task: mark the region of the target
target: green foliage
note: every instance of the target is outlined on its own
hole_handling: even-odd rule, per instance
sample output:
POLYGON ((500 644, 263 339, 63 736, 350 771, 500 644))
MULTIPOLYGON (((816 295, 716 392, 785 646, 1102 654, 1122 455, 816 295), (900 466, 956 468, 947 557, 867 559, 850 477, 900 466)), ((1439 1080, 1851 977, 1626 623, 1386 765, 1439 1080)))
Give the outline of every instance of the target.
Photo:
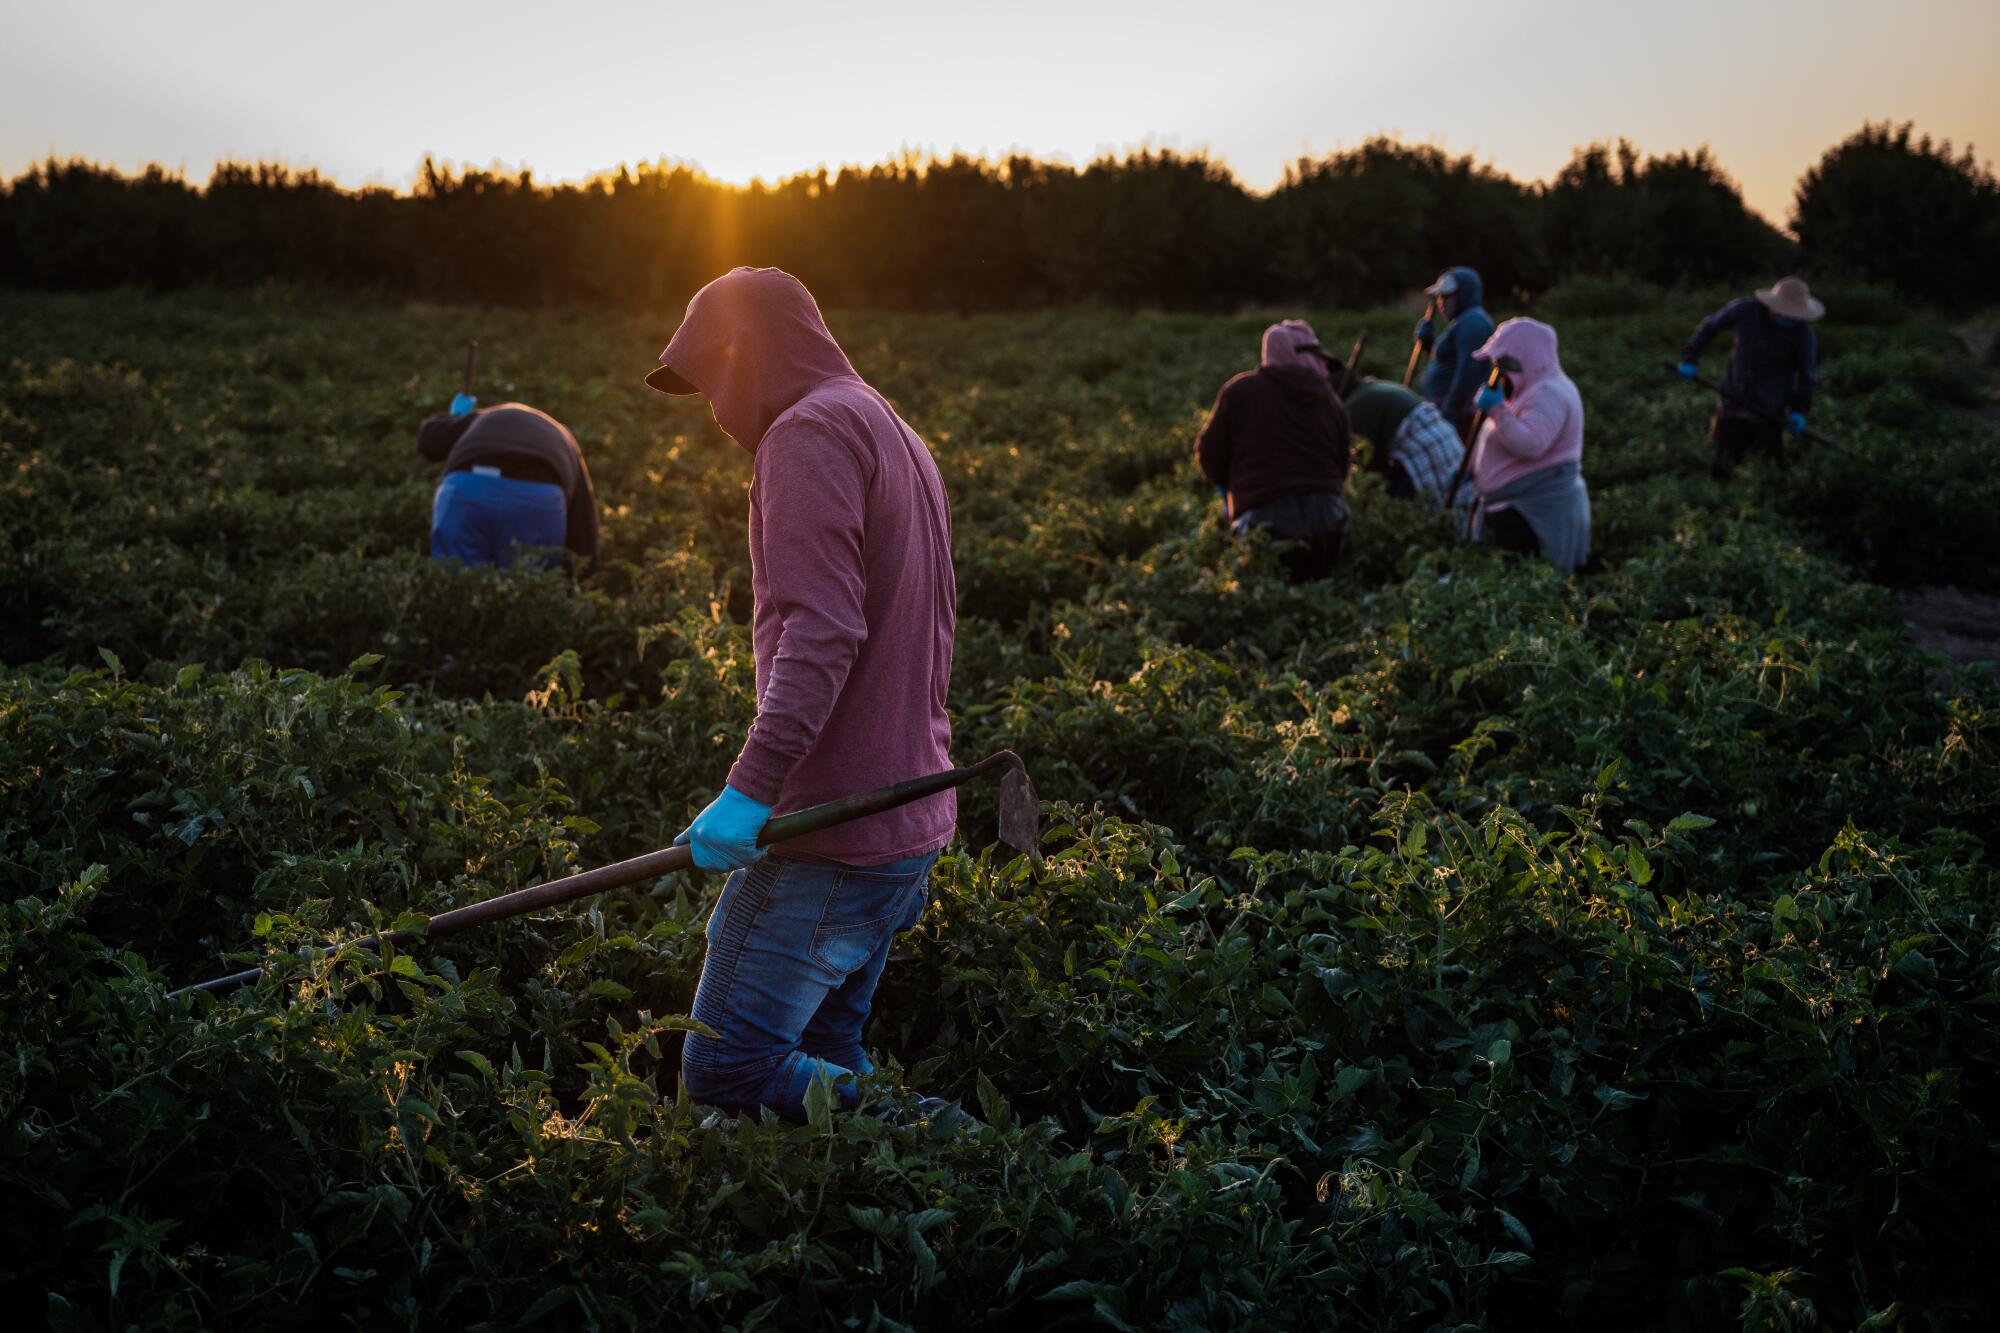
POLYGON ((2000 299, 2000 281, 1987 259, 2000 244, 2000 183, 1969 147, 1955 154, 1950 143, 1935 144, 1928 136, 1915 136, 1912 124, 1869 124, 1829 150, 1802 178, 1797 189, 1793 224, 1803 256, 1814 271, 1886 283, 1907 295, 1956 309, 1971 309, 2000 299))
MULTIPOLYGON (((1737 187, 1705 148, 1642 160, 1631 143, 1622 140, 1615 146, 1599 143, 1580 148, 1550 184, 1544 197, 1546 244, 1570 274, 1623 274, 1661 285, 1694 285, 1730 281, 1787 267, 1792 246, 1775 228, 1748 210, 1737 187)), ((1610 309, 1587 313, 1620 313, 1610 309)))
POLYGON ((1788 241, 1744 206, 1739 191, 1705 149, 1642 160, 1629 144, 1588 146, 1547 186, 1521 182, 1469 157, 1378 136, 1354 148, 1295 162, 1269 194, 1254 194, 1206 154, 1147 149, 1076 166, 1027 158, 904 157, 865 168, 819 169, 741 191, 683 165, 643 164, 578 185, 539 185, 528 172, 454 171, 427 159, 414 191, 403 197, 377 186, 345 192, 318 174, 273 164, 220 163, 203 188, 155 167, 134 178, 83 161, 47 160, 0 187, 0 284, 53 290, 284 283, 407 299, 654 311, 674 306, 715 275, 738 263, 777 264, 801 276, 826 304, 924 310, 1025 310, 1055 305, 1224 311, 1279 299, 1355 307, 1403 296, 1440 269, 1439 255, 1480 269, 1494 298, 1540 291, 1558 278, 1615 272, 1669 285, 1768 278, 1791 253, 1788 241))
MULTIPOLYGON (((50 1326, 786 1327, 1954 1328, 1992 1309, 2000 955, 1988 845, 2000 831, 1992 685, 1916 655, 1873 574, 2000 585, 1978 430, 1946 402, 1950 343, 1925 325, 1829 318, 1822 425, 1843 447, 1721 486, 1706 475, 1701 400, 1658 369, 1704 307, 1634 289, 1561 315, 1565 359, 1584 392, 1601 571, 1571 579, 1455 545, 1417 510, 1356 484, 1351 559, 1323 585, 1289 585, 1266 543, 1230 544, 1185 459, 1214 386, 1253 357, 1261 319, 838 316, 844 344, 933 446, 952 492, 961 617, 952 699, 960 755, 1013 745, 1050 801, 1042 865, 988 847, 992 793, 969 789, 924 922, 897 944, 868 1037, 884 1062, 865 1113, 784 1125, 689 1104, 676 1078, 714 881, 692 874, 410 952, 357 943, 378 929, 667 843, 721 781, 755 708, 741 524, 748 459, 690 404, 639 387, 663 331, 639 320, 298 305, 290 298, 12 298, 0 307, 0 635, 0 1026, 15 1057, 0 1066, 0 1276, 50 1326), (458 339, 478 335, 495 385, 564 417, 584 441, 604 506, 604 564, 587 580, 446 570, 420 556, 429 477, 409 446, 416 418, 450 391, 458 339), (167 989, 254 962, 273 975, 229 1000, 167 1001, 167 989), (961 1099, 984 1128, 909 1122, 910 1088, 961 1099)), ((1364 323, 1389 348, 1408 322, 1384 311, 1364 323)))

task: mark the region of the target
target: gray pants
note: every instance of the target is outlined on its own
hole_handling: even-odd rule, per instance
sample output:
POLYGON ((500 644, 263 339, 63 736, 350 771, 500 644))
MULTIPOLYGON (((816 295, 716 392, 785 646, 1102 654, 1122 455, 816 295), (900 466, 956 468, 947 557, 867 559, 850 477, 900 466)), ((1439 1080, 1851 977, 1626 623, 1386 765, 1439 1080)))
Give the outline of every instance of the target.
POLYGON ((1281 497, 1239 514, 1232 520, 1231 531, 1240 537, 1253 527, 1267 528, 1275 538, 1292 545, 1279 556, 1294 583, 1324 578, 1338 562, 1344 543, 1349 514, 1343 498, 1335 491, 1281 497))

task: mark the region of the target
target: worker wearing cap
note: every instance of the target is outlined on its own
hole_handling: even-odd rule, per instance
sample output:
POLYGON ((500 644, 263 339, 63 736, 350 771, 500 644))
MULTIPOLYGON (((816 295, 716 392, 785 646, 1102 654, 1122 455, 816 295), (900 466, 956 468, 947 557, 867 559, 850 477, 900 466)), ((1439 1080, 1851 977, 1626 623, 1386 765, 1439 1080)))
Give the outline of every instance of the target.
POLYGON ((1689 381, 1699 376, 1699 360, 1707 345, 1725 328, 1733 331, 1733 348, 1709 431, 1718 476, 1736 468, 1752 450, 1783 464, 1783 432, 1801 435, 1817 384, 1817 348, 1812 323, 1822 317, 1825 309, 1799 277, 1789 276, 1747 298, 1734 300, 1702 321, 1686 345, 1677 371, 1689 381))
POLYGON ((1415 340, 1431 352, 1431 360, 1420 379, 1419 390, 1464 440, 1474 416, 1473 398, 1487 378, 1488 369, 1476 352, 1494 332, 1495 323, 1483 306, 1483 283, 1476 270, 1461 266, 1445 270, 1427 290, 1434 303, 1414 330, 1415 340), (1435 327, 1440 316, 1444 322, 1441 332, 1435 327))
POLYGON ((1263 331, 1259 368, 1233 376, 1222 387, 1196 442, 1197 464, 1207 481, 1224 492, 1233 535, 1244 536, 1252 529, 1263 529, 1288 546, 1281 559, 1294 583, 1323 578, 1335 567, 1343 547, 1349 515, 1342 493, 1350 463, 1351 429, 1347 413, 1332 385, 1327 358, 1310 326, 1302 320, 1286 320, 1263 331))
POLYGON ((419 428, 417 450, 427 459, 444 467, 434 498, 431 539, 433 558, 458 560, 469 565, 511 566, 523 551, 565 547, 585 564, 595 559, 598 545, 598 514, 590 475, 574 435, 546 412, 512 401, 481 409, 471 395, 460 392, 447 411, 427 418, 419 428))
POLYGON ((955 829, 956 801, 948 791, 765 849, 756 838, 770 817, 948 768, 951 729, 945 708, 956 622, 950 520, 942 477, 923 441, 851 366, 805 286, 777 268, 736 268, 697 292, 647 383, 670 394, 707 394, 715 420, 754 460, 748 516, 757 712, 723 789, 681 836, 701 868, 730 872, 707 927, 708 947, 691 1014, 715 1034, 690 1033, 683 1051, 682 1082, 690 1097, 713 1106, 804 1119, 806 1095, 818 1079, 830 1080, 841 1105, 857 1103, 856 1076, 873 1069, 860 1041, 894 933, 914 926, 928 902, 929 870, 955 829))

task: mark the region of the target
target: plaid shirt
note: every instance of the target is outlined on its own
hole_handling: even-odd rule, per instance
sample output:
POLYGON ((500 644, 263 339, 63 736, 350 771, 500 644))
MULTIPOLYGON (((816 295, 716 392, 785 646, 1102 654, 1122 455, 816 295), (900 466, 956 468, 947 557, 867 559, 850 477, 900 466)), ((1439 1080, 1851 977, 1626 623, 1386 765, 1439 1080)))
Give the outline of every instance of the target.
POLYGON ((1396 431, 1389 450, 1389 459, 1402 467, 1419 493, 1430 504, 1440 506, 1463 457, 1463 446, 1457 433, 1442 416, 1434 404, 1425 402, 1410 412, 1396 431))

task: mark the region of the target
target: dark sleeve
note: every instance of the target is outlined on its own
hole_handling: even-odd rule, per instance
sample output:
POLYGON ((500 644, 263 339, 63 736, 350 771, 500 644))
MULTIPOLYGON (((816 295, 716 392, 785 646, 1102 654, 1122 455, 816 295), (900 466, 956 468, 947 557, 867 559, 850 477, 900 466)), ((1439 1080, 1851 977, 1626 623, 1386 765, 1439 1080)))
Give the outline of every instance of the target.
POLYGON ((1489 375, 1490 367, 1488 363, 1472 355, 1472 348, 1462 348, 1441 412, 1450 421, 1459 421, 1471 411, 1472 400, 1489 375))
POLYGON ((442 464, 476 416, 477 412, 467 412, 455 418, 447 413, 434 414, 420 425, 417 444, 418 452, 431 463, 442 464))
POLYGON ((1197 443, 1197 461, 1202 474, 1214 486, 1227 489, 1232 448, 1229 423, 1229 399, 1232 380, 1223 386, 1199 435, 1197 443))
POLYGON ((1690 363, 1698 361, 1706 348, 1724 327, 1734 327, 1740 317, 1742 301, 1735 301, 1726 305, 1712 314, 1701 323, 1683 349, 1681 360, 1690 363))
POLYGON ((1792 409, 1802 413, 1809 410, 1816 392, 1818 380, 1816 334, 1808 327, 1801 330, 1803 336, 1800 340, 1799 362, 1791 399, 1792 409))
POLYGON ((579 483, 568 499, 566 522, 566 545, 587 566, 595 562, 598 550, 598 510, 591 478, 587 465, 579 453, 577 457, 579 483))

